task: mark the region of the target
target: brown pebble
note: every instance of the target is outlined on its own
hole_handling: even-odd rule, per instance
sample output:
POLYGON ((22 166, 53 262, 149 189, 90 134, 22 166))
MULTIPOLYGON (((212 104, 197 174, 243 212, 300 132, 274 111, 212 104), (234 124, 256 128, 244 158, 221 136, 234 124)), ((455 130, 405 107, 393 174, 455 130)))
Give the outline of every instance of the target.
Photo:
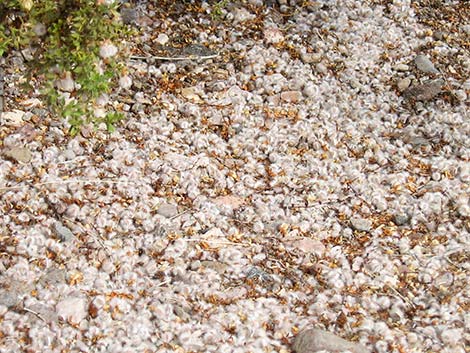
POLYGON ((442 88, 445 82, 441 79, 437 79, 432 81, 410 87, 403 92, 403 97, 409 99, 413 99, 417 101, 427 101, 431 100, 435 97, 442 92, 442 88))

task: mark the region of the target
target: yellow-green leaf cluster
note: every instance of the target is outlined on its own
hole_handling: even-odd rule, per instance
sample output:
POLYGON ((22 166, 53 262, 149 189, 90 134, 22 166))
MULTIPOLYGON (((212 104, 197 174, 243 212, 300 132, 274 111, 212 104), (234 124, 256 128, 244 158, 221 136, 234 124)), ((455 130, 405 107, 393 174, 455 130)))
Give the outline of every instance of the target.
POLYGON ((4 56, 16 52, 22 53, 25 48, 32 54, 25 62, 28 68, 27 77, 42 80, 43 94, 50 107, 57 115, 68 119, 72 132, 78 132, 85 122, 104 122, 110 126, 119 119, 114 118, 105 120, 94 117, 94 101, 101 95, 110 91, 116 82, 122 68, 119 55, 104 58, 100 56, 100 47, 114 43, 117 47, 130 33, 129 29, 121 22, 116 5, 110 5, 98 0, 3 0, 0 6, 0 55, 4 56), (56 84, 66 77, 69 85, 56 84), (60 88, 68 87, 65 93, 60 88))

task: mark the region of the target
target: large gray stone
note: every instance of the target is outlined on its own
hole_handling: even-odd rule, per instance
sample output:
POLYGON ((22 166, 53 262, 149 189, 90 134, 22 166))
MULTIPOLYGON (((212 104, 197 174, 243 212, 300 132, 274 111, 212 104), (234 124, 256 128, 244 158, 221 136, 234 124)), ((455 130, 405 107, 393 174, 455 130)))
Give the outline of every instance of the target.
POLYGON ((320 329, 307 329, 298 334, 293 345, 293 350, 297 353, 314 353, 320 351, 327 351, 333 353, 339 353, 348 350, 353 353, 366 353, 370 352, 366 347, 360 344, 348 341, 336 335, 320 329))
POLYGON ((170 204, 164 204, 160 205, 156 213, 166 218, 171 218, 177 215, 178 214, 178 210, 176 205, 170 204))
POLYGON ((13 147, 4 152, 6 156, 20 163, 25 164, 30 162, 32 158, 32 154, 28 148, 24 147, 13 147))
POLYGON ((350 220, 352 228, 358 231, 362 231, 366 232, 370 231, 371 227, 372 227, 372 223, 370 220, 363 218, 357 217, 355 217, 350 220))
POLYGON ((442 89, 445 83, 443 79, 438 79, 436 80, 428 81, 428 82, 409 87, 403 93, 403 97, 407 99, 413 99, 417 101, 429 101, 431 100, 442 92, 442 89))
POLYGON ((415 64, 418 69, 419 70, 425 73, 429 73, 438 74, 439 72, 434 66, 430 59, 427 56, 423 55, 417 55, 415 59, 414 60, 415 64))

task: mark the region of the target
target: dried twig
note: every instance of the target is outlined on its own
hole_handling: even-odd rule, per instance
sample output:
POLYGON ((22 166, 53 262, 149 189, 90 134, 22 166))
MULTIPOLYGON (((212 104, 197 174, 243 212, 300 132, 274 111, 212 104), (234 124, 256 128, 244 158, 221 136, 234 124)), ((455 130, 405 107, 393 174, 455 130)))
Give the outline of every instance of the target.
POLYGON ((44 322, 46 322, 46 320, 38 313, 32 310, 25 307, 23 307, 22 310, 32 314, 34 315, 44 322))
POLYGON ((0 188, 0 192, 3 191, 16 190, 24 188, 28 186, 38 187, 41 186, 55 184, 60 184, 62 185, 76 183, 91 183, 93 184, 108 183, 112 184, 127 183, 137 184, 137 182, 130 180, 122 180, 102 179, 71 179, 69 180, 53 181, 38 183, 27 185, 16 186, 4 187, 0 188))
POLYGON ((215 245, 228 245, 239 246, 248 247, 252 246, 251 244, 239 243, 232 242, 228 241, 220 241, 208 239, 200 238, 179 238, 185 241, 192 242, 204 242, 209 243, 215 245))
POLYGON ((218 57, 219 53, 214 53, 216 54, 197 56, 199 55, 180 56, 176 57, 156 56, 151 55, 149 56, 130 56, 130 59, 139 60, 144 60, 149 61, 153 60, 170 61, 177 61, 192 60, 190 61, 205 60, 212 59, 218 57))

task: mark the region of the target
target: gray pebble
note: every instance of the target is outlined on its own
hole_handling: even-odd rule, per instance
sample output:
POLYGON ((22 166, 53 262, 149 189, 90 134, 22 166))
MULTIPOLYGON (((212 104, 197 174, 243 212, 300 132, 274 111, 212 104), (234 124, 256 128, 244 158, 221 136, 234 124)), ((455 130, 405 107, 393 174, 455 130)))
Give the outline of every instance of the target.
POLYGON ((137 11, 133 8, 126 7, 122 7, 120 11, 120 13, 122 20, 124 24, 135 24, 138 19, 138 15, 137 11))
POLYGON ((2 279, 0 284, 2 288, 0 288, 0 305, 4 305, 8 308, 14 307, 20 304, 23 296, 28 292, 33 289, 33 284, 19 281, 11 277, 6 277, 2 279))
POLYGON ((427 56, 423 55, 417 55, 415 59, 414 60, 415 66, 416 64, 417 69, 425 73, 427 73, 438 74, 439 72, 434 66, 433 64, 427 56))
POLYGON ((57 222, 53 225, 56 236, 61 240, 59 241, 66 242, 71 241, 73 238, 74 240, 74 235, 69 228, 65 227, 64 225, 59 222, 57 222))
POLYGON ((78 324, 85 319, 88 313, 87 309, 88 307, 88 303, 86 299, 81 297, 70 297, 62 300, 56 304, 56 313, 58 317, 67 322, 78 324))
POLYGON ((352 228, 358 231, 362 231, 366 232, 370 231, 371 227, 372 227, 372 223, 370 220, 362 218, 356 217, 357 218, 353 218, 350 220, 352 228))
POLYGON ((445 36, 444 32, 440 31, 437 31, 433 33, 433 37, 434 39, 439 41, 443 40, 445 36))
POLYGON ((190 266, 190 269, 194 271, 198 270, 201 266, 201 262, 200 260, 196 260, 192 262, 190 266))
POLYGON ((201 262, 201 266, 207 268, 211 269, 218 273, 218 274, 222 274, 226 271, 228 266, 225 264, 218 261, 206 260, 202 261, 201 262))
POLYGON ((64 151, 64 156, 66 160, 73 160, 76 156, 74 152, 75 151, 73 151, 69 149, 68 149, 64 151))
POLYGON ((329 71, 328 70, 325 64, 324 64, 320 62, 321 63, 316 64, 315 69, 316 67, 316 71, 320 73, 325 74, 329 71))
POLYGON ((58 318, 56 312, 50 307, 41 303, 36 303, 27 308, 28 309, 38 314, 41 318, 47 322, 57 322, 58 318))
POLYGON ((173 308, 173 311, 178 317, 184 321, 188 321, 191 319, 191 315, 189 313, 190 308, 186 308, 180 305, 176 304, 173 308))
POLYGON ((177 206, 176 206, 172 204, 164 204, 160 205, 156 213, 164 217, 169 218, 176 216, 178 213, 178 211, 177 206))
POLYGON ((251 267, 250 267, 246 273, 246 278, 260 281, 264 282, 267 281, 271 281, 272 279, 270 275, 268 273, 261 269, 255 266, 251 267))
POLYGON ((398 213, 394 215, 394 223, 399 226, 402 226, 408 223, 409 222, 411 218, 409 214, 405 213, 398 213))
POLYGON ((65 275, 65 270, 57 268, 55 268, 50 270, 44 275, 40 278, 39 283, 44 286, 49 286, 53 287, 59 285, 57 284, 65 283, 66 276, 65 275))
POLYGON ((308 329, 298 334, 294 341, 293 348, 296 353, 313 353, 319 351, 327 351, 331 353, 339 353, 345 351, 349 351, 353 353, 366 353, 370 351, 364 346, 360 344, 348 341, 329 332, 318 329, 308 329))
POLYGON ((312 83, 308 83, 304 86, 303 90, 303 94, 307 97, 314 97, 317 93, 319 91, 317 87, 312 83))
POLYGON ((436 96, 442 92, 442 88, 444 85, 444 79, 439 79, 431 81, 421 84, 410 87, 403 92, 403 96, 408 99, 414 99, 417 101, 427 101, 431 100, 436 96))
POLYGON ((20 163, 21 163, 25 164, 30 162, 32 158, 32 154, 28 148, 24 147, 13 147, 4 152, 6 156, 20 163))
POLYGON ((20 303, 20 293, 19 293, 15 290, 0 289, 0 305, 7 306, 5 307, 10 308, 16 306, 20 303))
POLYGON ((301 55, 301 59, 304 63, 308 64, 313 63, 317 63, 321 61, 322 57, 322 55, 318 53, 302 53, 301 55))
POLYGON ((440 287, 450 287, 452 284, 454 280, 454 278, 453 274, 449 272, 446 272, 441 275, 437 277, 434 281, 434 285, 439 288, 440 287))
POLYGON ((133 104, 131 110, 132 112, 136 113, 144 111, 144 107, 143 104, 136 102, 138 103, 133 104))
POLYGON ((468 25, 463 25, 461 28, 466 34, 470 35, 470 24, 466 24, 468 25))
POLYGON ((350 79, 349 82, 350 86, 354 89, 356 89, 360 90, 364 87, 363 86, 359 81, 359 80, 352 78, 354 79, 350 79))
POLYGON ((409 66, 405 64, 398 64, 396 65, 392 68, 396 71, 402 72, 409 71, 409 66))
POLYGON ((397 87, 400 92, 402 92, 407 89, 410 85, 411 83, 411 79, 409 78, 404 78, 400 80, 399 80, 397 84, 397 87))

